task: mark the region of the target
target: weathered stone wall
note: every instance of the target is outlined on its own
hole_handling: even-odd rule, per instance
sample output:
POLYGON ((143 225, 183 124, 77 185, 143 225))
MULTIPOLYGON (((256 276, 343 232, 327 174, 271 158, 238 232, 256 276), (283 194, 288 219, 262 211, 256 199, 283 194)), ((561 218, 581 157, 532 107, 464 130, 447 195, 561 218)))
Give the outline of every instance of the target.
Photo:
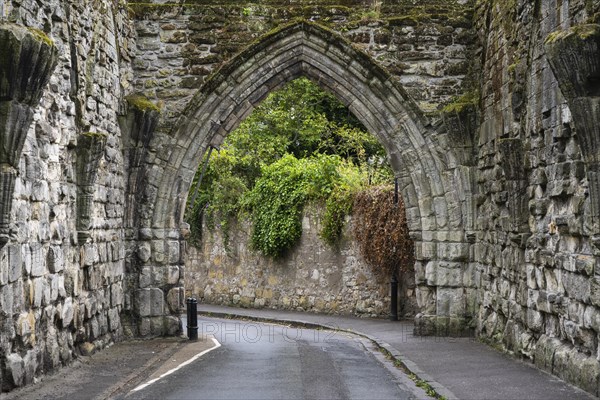
MULTIPOLYGON (((125 251, 123 242, 124 172, 117 115, 123 94, 131 84, 132 74, 129 64, 134 46, 131 22, 123 5, 113 1, 1 0, 0 5, 0 30, 9 22, 37 29, 50 39, 57 50, 57 65, 34 112, 32 124, 25 127, 22 153, 15 146, 9 150, 16 159, 14 188, 2 185, 3 196, 10 191, 12 197, 6 243, 0 250, 0 373, 2 390, 32 382, 35 376, 69 362, 85 342, 84 351, 102 347, 124 334, 119 315, 125 305, 123 284, 125 251)), ((32 70, 26 63, 4 78, 10 83, 19 80, 15 77, 31 73, 33 77, 23 79, 25 89, 42 70, 32 70)), ((3 144, 17 139, 17 129, 2 130, 3 144)), ((0 64, 14 59, 12 54, 3 51, 0 64)), ((3 93, 0 103, 20 101, 3 93)), ((0 118, 5 125, 7 116, 3 113, 0 118)), ((12 167, 3 165, 3 172, 12 167)))
MULTIPOLYGON (((555 31, 590 22, 600 9, 599 1, 544 1, 486 2, 476 11, 483 63, 481 85, 482 125, 479 131, 477 152, 479 197, 477 211, 477 241, 474 246, 480 301, 478 333, 514 353, 533 360, 535 364, 598 395, 600 371, 598 341, 600 337, 600 303, 598 299, 598 222, 594 210, 598 197, 592 197, 595 183, 588 179, 596 167, 585 155, 590 142, 585 138, 598 133, 589 132, 585 124, 586 118, 598 119, 600 110, 569 102, 550 64, 544 44, 548 35, 555 31)), ((568 68, 583 79, 588 90, 592 91, 598 79, 598 69, 590 76, 582 67, 590 56, 582 50, 563 54, 574 63, 568 68)), ((596 64, 600 59, 598 32, 596 28, 596 46, 591 58, 596 64)))
MULTIPOLYGON (((230 228, 231 236, 224 244, 221 229, 204 226, 203 235, 198 246, 189 246, 186 261, 186 290, 189 295, 195 295, 201 302, 242 307, 267 308, 374 317, 388 317, 390 310, 390 282, 376 279, 370 267, 364 261, 353 238, 351 227, 352 221, 348 220, 339 246, 330 247, 319 236, 322 209, 311 205, 304 212, 301 242, 282 259, 273 260, 251 250, 249 233, 252 227, 247 223, 240 223, 230 228)), ((399 279, 398 311, 401 317, 414 317, 416 309, 414 273, 405 273, 399 279)))
POLYGON ((416 3, 412 0, 384 1, 377 7, 373 1, 355 0, 289 3, 276 0, 257 3, 245 3, 214 1, 186 1, 184 5, 139 3, 129 2, 135 14, 139 52, 134 64, 136 72, 135 88, 149 98, 164 101, 166 117, 177 118, 192 97, 213 72, 231 60, 233 56, 253 44, 265 34, 297 19, 304 19, 320 23, 343 35, 353 45, 364 50, 395 76, 424 112, 434 112, 440 104, 463 92, 462 81, 468 70, 467 46, 472 42, 471 25, 472 9, 458 1, 429 0, 416 3))

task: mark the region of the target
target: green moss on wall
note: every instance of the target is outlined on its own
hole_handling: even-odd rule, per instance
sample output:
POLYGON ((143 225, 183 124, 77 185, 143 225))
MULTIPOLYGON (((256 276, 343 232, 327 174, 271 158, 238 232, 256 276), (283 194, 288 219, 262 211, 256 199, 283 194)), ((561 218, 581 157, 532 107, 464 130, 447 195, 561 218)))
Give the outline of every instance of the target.
POLYGON ((140 95, 132 95, 126 97, 126 100, 130 106, 138 110, 143 111, 155 111, 160 112, 160 107, 152 102, 144 96, 140 95))
POLYGON ((600 25, 596 24, 583 24, 581 25, 577 25, 565 30, 560 30, 553 32, 546 37, 545 43, 548 44, 563 40, 570 38, 578 38, 584 40, 590 37, 595 36, 600 36, 600 25))
POLYGON ((54 46, 54 41, 49 37, 41 30, 36 28, 27 28, 36 40, 46 44, 51 47, 54 46))
POLYGON ((446 105, 442 109, 442 113, 459 113, 471 107, 477 107, 479 100, 479 91, 474 90, 467 92, 446 105))

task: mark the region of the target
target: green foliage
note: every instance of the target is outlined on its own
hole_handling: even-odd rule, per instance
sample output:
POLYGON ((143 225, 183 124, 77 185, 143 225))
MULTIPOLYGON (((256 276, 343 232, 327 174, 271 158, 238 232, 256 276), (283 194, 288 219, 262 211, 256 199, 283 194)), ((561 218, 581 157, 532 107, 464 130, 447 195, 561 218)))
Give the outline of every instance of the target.
POLYGON ((340 178, 336 184, 331 194, 327 199, 325 203, 325 212, 323 216, 321 236, 329 245, 335 245, 341 238, 346 217, 352 214, 353 205, 356 194, 369 185, 369 181, 374 181, 379 183, 381 179, 388 182, 391 178, 391 170, 389 176, 383 173, 381 176, 375 175, 368 170, 356 168, 355 165, 347 161, 338 167, 340 178))
MULTIPOLYGON (((226 243, 231 220, 243 216, 249 217, 253 223, 252 244, 267 256, 278 257, 293 246, 301 235, 301 215, 304 204, 312 200, 324 202, 326 206, 322 236, 327 242, 333 244, 339 239, 345 219, 352 209, 353 196, 362 186, 391 180, 393 174, 385 162, 385 151, 375 138, 371 136, 349 110, 332 95, 322 90, 308 79, 298 79, 271 93, 238 128, 230 134, 220 150, 212 153, 196 202, 190 209, 186 217, 191 226, 192 240, 200 238, 203 217, 210 228, 221 227, 226 243)), ((190 193, 195 193, 196 181, 190 193)))
POLYGON ((327 199, 332 192, 339 177, 338 167, 342 161, 338 156, 318 155, 314 157, 298 159, 294 155, 288 154, 278 161, 264 168, 261 176, 246 198, 247 206, 252 210, 251 217, 253 224, 251 239, 253 246, 267 256, 278 257, 282 255, 296 243, 301 236, 302 230, 301 216, 304 204, 309 200, 327 199))

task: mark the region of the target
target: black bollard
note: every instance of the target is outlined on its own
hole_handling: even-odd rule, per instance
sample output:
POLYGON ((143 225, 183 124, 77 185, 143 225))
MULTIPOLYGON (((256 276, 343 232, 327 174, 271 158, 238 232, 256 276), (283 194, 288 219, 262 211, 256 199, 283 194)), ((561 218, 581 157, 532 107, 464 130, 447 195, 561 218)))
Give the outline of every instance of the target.
POLYGON ((186 299, 187 311, 187 332, 189 340, 196 341, 198 340, 198 333, 197 310, 197 301, 194 297, 190 297, 186 299))
POLYGON ((391 294, 390 314, 389 319, 392 321, 398 321, 398 299, 397 295, 398 289, 398 281, 395 273, 394 273, 390 282, 391 294))

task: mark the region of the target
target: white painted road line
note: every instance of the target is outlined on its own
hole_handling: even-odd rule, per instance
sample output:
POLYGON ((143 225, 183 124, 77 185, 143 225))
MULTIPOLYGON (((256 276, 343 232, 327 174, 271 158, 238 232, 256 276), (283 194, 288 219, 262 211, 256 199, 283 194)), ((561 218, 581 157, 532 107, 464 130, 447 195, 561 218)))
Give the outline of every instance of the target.
POLYGON ((197 354, 188 360, 182 363, 178 366, 166 372, 158 377, 136 387, 130 392, 135 392, 145 388, 157 381, 169 375, 196 360, 202 356, 222 346, 214 337, 211 338, 215 345, 211 348, 203 351, 197 354))

